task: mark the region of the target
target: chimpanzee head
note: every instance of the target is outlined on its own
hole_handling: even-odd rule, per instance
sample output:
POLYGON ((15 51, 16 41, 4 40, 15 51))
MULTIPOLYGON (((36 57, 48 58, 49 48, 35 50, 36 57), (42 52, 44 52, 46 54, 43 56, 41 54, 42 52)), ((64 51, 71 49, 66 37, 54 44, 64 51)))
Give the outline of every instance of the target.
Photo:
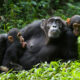
POLYGON ((26 41, 25 43, 24 39, 21 34, 17 28, 15 28, 11 29, 8 33, 8 45, 12 45, 11 44, 16 42, 22 44, 22 48, 25 48, 26 46, 26 41))
POLYGON ((52 18, 42 20, 41 27, 44 31, 48 38, 58 38, 61 34, 63 30, 64 32, 64 27, 65 25, 63 21, 60 17, 50 17, 52 18))
POLYGON ((72 17, 67 19, 67 23, 68 25, 71 29, 75 35, 76 36, 80 35, 80 16, 79 15, 76 15, 72 16, 72 17))
POLYGON ((18 36, 17 36, 19 32, 20 31, 16 28, 12 28, 8 33, 8 40, 11 44, 12 43, 19 40, 18 36))

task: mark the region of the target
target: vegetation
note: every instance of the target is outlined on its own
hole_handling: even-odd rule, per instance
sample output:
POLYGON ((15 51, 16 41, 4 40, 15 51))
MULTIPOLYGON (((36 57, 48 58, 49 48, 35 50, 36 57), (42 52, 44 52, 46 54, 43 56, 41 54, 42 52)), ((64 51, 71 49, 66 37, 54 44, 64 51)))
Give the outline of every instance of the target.
MULTIPOLYGON (((22 28, 29 23, 37 19, 47 18, 51 16, 59 16, 66 20, 67 18, 72 16, 76 14, 79 14, 80 16, 80 1, 78 0, 1 0, 0 3, 0 17, 1 15, 0 24, 0 33, 7 32, 9 31, 9 29, 16 27, 20 29, 22 28)), ((0 80, 80 80, 80 60, 78 61, 72 61, 64 62, 58 61, 54 61, 49 64, 47 62, 39 64, 38 63, 39 67, 40 68, 37 68, 35 67, 28 71, 20 71, 16 73, 17 72, 10 72, 10 71, 7 73, 1 73, 0 76, 0 80)), ((78 42, 80 44, 80 39, 79 37, 78 42)), ((80 52, 80 48, 77 50, 80 52)), ((80 54, 79 57, 80 59, 80 54)), ((78 46, 80 47, 80 45, 78 46)))
POLYGON ((37 66, 39 66, 39 68, 37 68, 35 67, 28 71, 26 71, 24 70, 17 73, 13 72, 14 73, 5 73, 7 74, 4 73, 0 74, 0 80, 80 80, 80 62, 78 61, 73 61, 75 62, 71 61, 65 62, 63 63, 59 61, 53 61, 53 63, 52 61, 49 65, 46 61, 44 65, 44 63, 36 65, 37 66))
POLYGON ((34 20, 38 19, 47 18, 51 16, 60 16, 64 19, 67 19, 65 18, 70 17, 75 14, 80 14, 80 6, 79 2, 78 2, 75 0, 65 0, 67 1, 63 0, 39 0, 41 1, 37 0, 26 0, 28 1, 24 0, 16 0, 18 1, 12 0, 1 0, 0 6, 1 4, 0 11, 0 16, 4 17, 3 18, 0 22, 0 31, 1 33, 4 32, 10 31, 8 30, 14 27, 20 28, 19 29, 23 27, 27 24, 33 21, 34 20))

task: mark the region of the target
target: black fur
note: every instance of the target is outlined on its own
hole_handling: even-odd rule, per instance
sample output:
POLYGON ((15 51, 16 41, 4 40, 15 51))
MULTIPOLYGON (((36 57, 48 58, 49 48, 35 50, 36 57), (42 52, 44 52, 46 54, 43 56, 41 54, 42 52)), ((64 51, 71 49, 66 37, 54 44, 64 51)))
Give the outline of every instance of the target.
MULTIPOLYGON (((33 23, 29 25, 31 25, 32 26, 27 26, 29 27, 23 29, 25 33, 23 33, 23 35, 25 39, 25 41, 26 39, 29 45, 26 47, 30 47, 25 51, 25 52, 21 59, 20 58, 20 63, 25 69, 29 69, 33 67, 32 66, 40 62, 44 62, 45 61, 49 62, 53 60, 60 59, 68 60, 71 59, 77 59, 78 54, 77 53, 77 39, 72 32, 72 31, 67 28, 65 23, 64 22, 61 18, 58 18, 62 23, 63 24, 61 30, 60 28, 61 32, 61 33, 59 37, 57 38, 51 38, 47 44, 46 43, 47 40, 46 35, 44 31, 45 31, 47 30, 42 30, 40 25, 41 25, 42 22, 40 20, 40 23, 37 23, 33 25, 33 23), (33 46, 31 47, 28 46, 32 46, 31 45, 33 42, 33 46), (36 25, 37 24, 39 25, 36 25), (30 32, 27 32, 28 31, 30 32)), ((45 23, 45 27, 46 29, 46 25, 45 23)), ((54 16, 53 18, 55 18, 54 16)))

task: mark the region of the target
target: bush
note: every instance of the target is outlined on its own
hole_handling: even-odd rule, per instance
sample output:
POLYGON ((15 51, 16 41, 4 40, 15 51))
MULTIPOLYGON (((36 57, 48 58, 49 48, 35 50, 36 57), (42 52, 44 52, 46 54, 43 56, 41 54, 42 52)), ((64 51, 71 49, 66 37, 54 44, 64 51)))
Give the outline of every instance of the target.
MULTIPOLYGON (((47 18, 51 16, 56 15, 60 16, 65 19, 66 18, 65 15, 69 15, 68 14, 72 8, 70 6, 72 6, 71 2, 72 3, 75 1, 73 0, 66 0, 68 1, 60 0, 45 0, 47 1, 43 0, 39 1, 37 0, 33 1, 35 0, 27 0, 29 1, 23 0, 24 1, 20 0, 16 0, 18 1, 12 0, 5 0, 5 2, 4 2, 1 0, 3 3, 3 7, 0 8, 0 13, 1 11, 0 15, 4 17, 5 19, 5 23, 3 20, 0 25, 0 29, 4 30, 5 32, 9 31, 9 29, 16 27, 20 29, 21 28, 25 26, 27 24, 31 22, 36 19, 38 19, 47 18), (68 6, 69 6, 68 10, 69 11, 63 10, 67 7, 68 6), (65 5, 67 6, 65 8, 63 6, 65 5), (67 5, 66 4, 67 2, 69 4, 67 5)), ((72 14, 70 15, 69 13, 70 17, 72 14)), ((78 8, 77 10, 79 10, 78 8)), ((73 13, 75 13, 74 11, 73 13)))

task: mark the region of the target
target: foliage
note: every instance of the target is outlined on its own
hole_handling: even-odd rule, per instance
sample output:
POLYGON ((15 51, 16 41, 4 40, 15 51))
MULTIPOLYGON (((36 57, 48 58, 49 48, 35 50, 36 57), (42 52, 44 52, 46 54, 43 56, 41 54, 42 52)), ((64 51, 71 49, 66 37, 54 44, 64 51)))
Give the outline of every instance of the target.
POLYGON ((1 73, 0 76, 0 80, 80 80, 80 61, 70 61, 66 62, 56 61, 52 61, 52 63, 51 61, 49 65, 47 62, 40 64, 38 64, 39 68, 36 68, 37 64, 35 67, 28 71, 22 70, 24 71, 19 71, 18 73, 14 72, 10 73, 8 71, 5 75, 5 73, 1 73))
POLYGON ((63 0, 39 0, 41 1, 37 0, 26 0, 28 1, 24 0, 15 0, 17 1, 13 0, 1 0, 1 3, 2 7, 0 7, 0 15, 4 17, 5 19, 5 21, 1 20, 3 21, 0 21, 0 30, 1 28, 0 32, 2 33, 4 30, 5 32, 10 31, 8 30, 14 27, 20 28, 19 29, 23 27, 27 24, 33 21, 34 20, 38 19, 47 18, 54 15, 59 16, 60 16, 64 19, 68 18, 66 17, 71 17, 73 15, 78 13, 79 14, 80 14, 79 10, 80 10, 79 6, 79 2, 74 1, 76 0, 65 0, 67 1, 63 0), (73 2, 74 3, 76 2, 75 6, 74 6, 73 2), (67 10, 64 9, 68 8, 67 9, 67 10), (73 11, 74 8, 74 13, 73 11))

